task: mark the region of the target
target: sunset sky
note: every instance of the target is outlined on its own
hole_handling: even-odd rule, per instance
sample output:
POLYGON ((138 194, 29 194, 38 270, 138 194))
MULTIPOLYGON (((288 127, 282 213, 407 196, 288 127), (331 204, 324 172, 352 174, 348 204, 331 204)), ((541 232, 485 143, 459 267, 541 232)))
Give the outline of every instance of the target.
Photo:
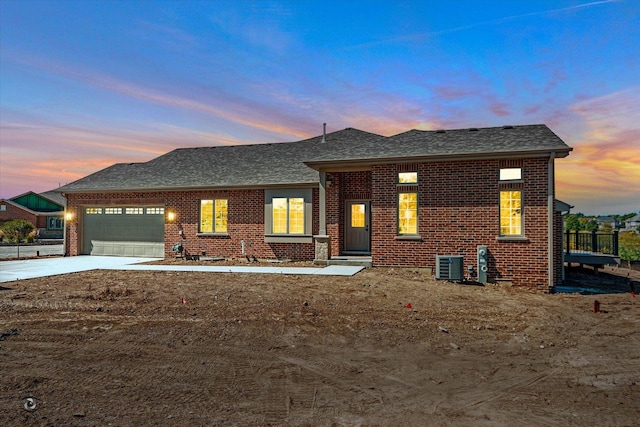
POLYGON ((50 190, 119 162, 143 162, 180 147, 291 141, 319 135, 325 121, 329 132, 351 127, 390 136, 410 129, 460 128, 545 123, 575 150, 568 158, 556 161, 557 198, 575 206, 572 211, 588 214, 622 214, 640 211, 640 0, 583 1, 579 0, 371 1, 197 1, 111 0, 56 1, 0 0, 0 198, 50 190))

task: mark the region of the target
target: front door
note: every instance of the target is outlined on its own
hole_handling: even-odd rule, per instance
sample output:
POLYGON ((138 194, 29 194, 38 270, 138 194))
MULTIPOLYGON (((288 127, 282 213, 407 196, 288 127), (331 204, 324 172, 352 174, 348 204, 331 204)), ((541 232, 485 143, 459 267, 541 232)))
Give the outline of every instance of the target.
POLYGON ((370 221, 371 205, 371 201, 346 201, 345 218, 345 241, 344 252, 370 253, 371 248, 370 244, 371 240, 370 221))

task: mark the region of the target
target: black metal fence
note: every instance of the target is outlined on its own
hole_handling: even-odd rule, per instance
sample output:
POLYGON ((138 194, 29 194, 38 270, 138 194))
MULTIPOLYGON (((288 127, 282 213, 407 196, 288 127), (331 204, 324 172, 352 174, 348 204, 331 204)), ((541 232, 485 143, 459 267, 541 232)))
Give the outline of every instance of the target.
POLYGON ((618 255, 619 245, 618 230, 612 232, 582 231, 565 231, 564 236, 564 251, 568 253, 575 252, 585 252, 618 255))

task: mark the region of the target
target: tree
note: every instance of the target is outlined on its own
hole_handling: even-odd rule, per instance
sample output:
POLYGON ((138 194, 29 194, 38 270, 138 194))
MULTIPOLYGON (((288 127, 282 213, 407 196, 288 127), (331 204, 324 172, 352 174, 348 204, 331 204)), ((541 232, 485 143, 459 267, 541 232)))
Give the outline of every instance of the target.
POLYGON ((631 263, 635 261, 640 261, 640 236, 632 231, 628 232, 620 233, 619 240, 620 254, 620 258, 628 262, 629 269, 631 267, 631 263))
POLYGON ((582 225, 582 229, 590 232, 597 231, 599 227, 597 221, 593 218, 581 218, 580 221, 582 225))
POLYGON ((582 214, 569 214, 565 216, 565 229, 568 230, 574 231, 578 231, 582 229, 582 225, 580 221, 582 214))
POLYGON ((17 219, 6 222, 1 228, 4 235, 4 238, 10 242, 15 242, 17 245, 17 255, 19 259, 20 257, 19 250, 20 244, 36 227, 30 222, 26 220, 22 219, 17 219))

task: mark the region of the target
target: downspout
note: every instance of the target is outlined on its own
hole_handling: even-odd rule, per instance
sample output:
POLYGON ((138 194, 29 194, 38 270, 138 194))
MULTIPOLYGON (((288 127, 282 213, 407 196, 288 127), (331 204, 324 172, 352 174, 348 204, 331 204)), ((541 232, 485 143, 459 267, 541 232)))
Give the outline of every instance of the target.
MULTIPOLYGON (((565 235, 566 230, 565 229, 565 225, 564 216, 569 214, 571 209, 575 206, 569 206, 569 209, 565 212, 561 212, 562 217, 563 215, 562 222, 562 241, 561 245, 564 245, 565 235)), ((564 266, 565 262, 565 252, 563 248, 562 253, 562 272, 561 279, 564 284, 565 278, 565 270, 564 266)), ((567 246, 567 251, 569 251, 569 246, 567 246)))
POLYGON ((320 171, 319 174, 319 236, 327 236, 326 223, 326 171, 320 171))
POLYGON ((554 213, 555 187, 554 166, 555 152, 551 152, 548 163, 548 267, 549 265, 548 274, 548 293, 555 293, 554 275, 555 273, 554 252, 554 243, 555 239, 554 228, 554 213))
POLYGON ((61 193, 65 200, 64 208, 63 221, 63 257, 64 257, 68 256, 67 247, 67 224, 68 220, 67 203, 67 198, 65 193, 61 193))

